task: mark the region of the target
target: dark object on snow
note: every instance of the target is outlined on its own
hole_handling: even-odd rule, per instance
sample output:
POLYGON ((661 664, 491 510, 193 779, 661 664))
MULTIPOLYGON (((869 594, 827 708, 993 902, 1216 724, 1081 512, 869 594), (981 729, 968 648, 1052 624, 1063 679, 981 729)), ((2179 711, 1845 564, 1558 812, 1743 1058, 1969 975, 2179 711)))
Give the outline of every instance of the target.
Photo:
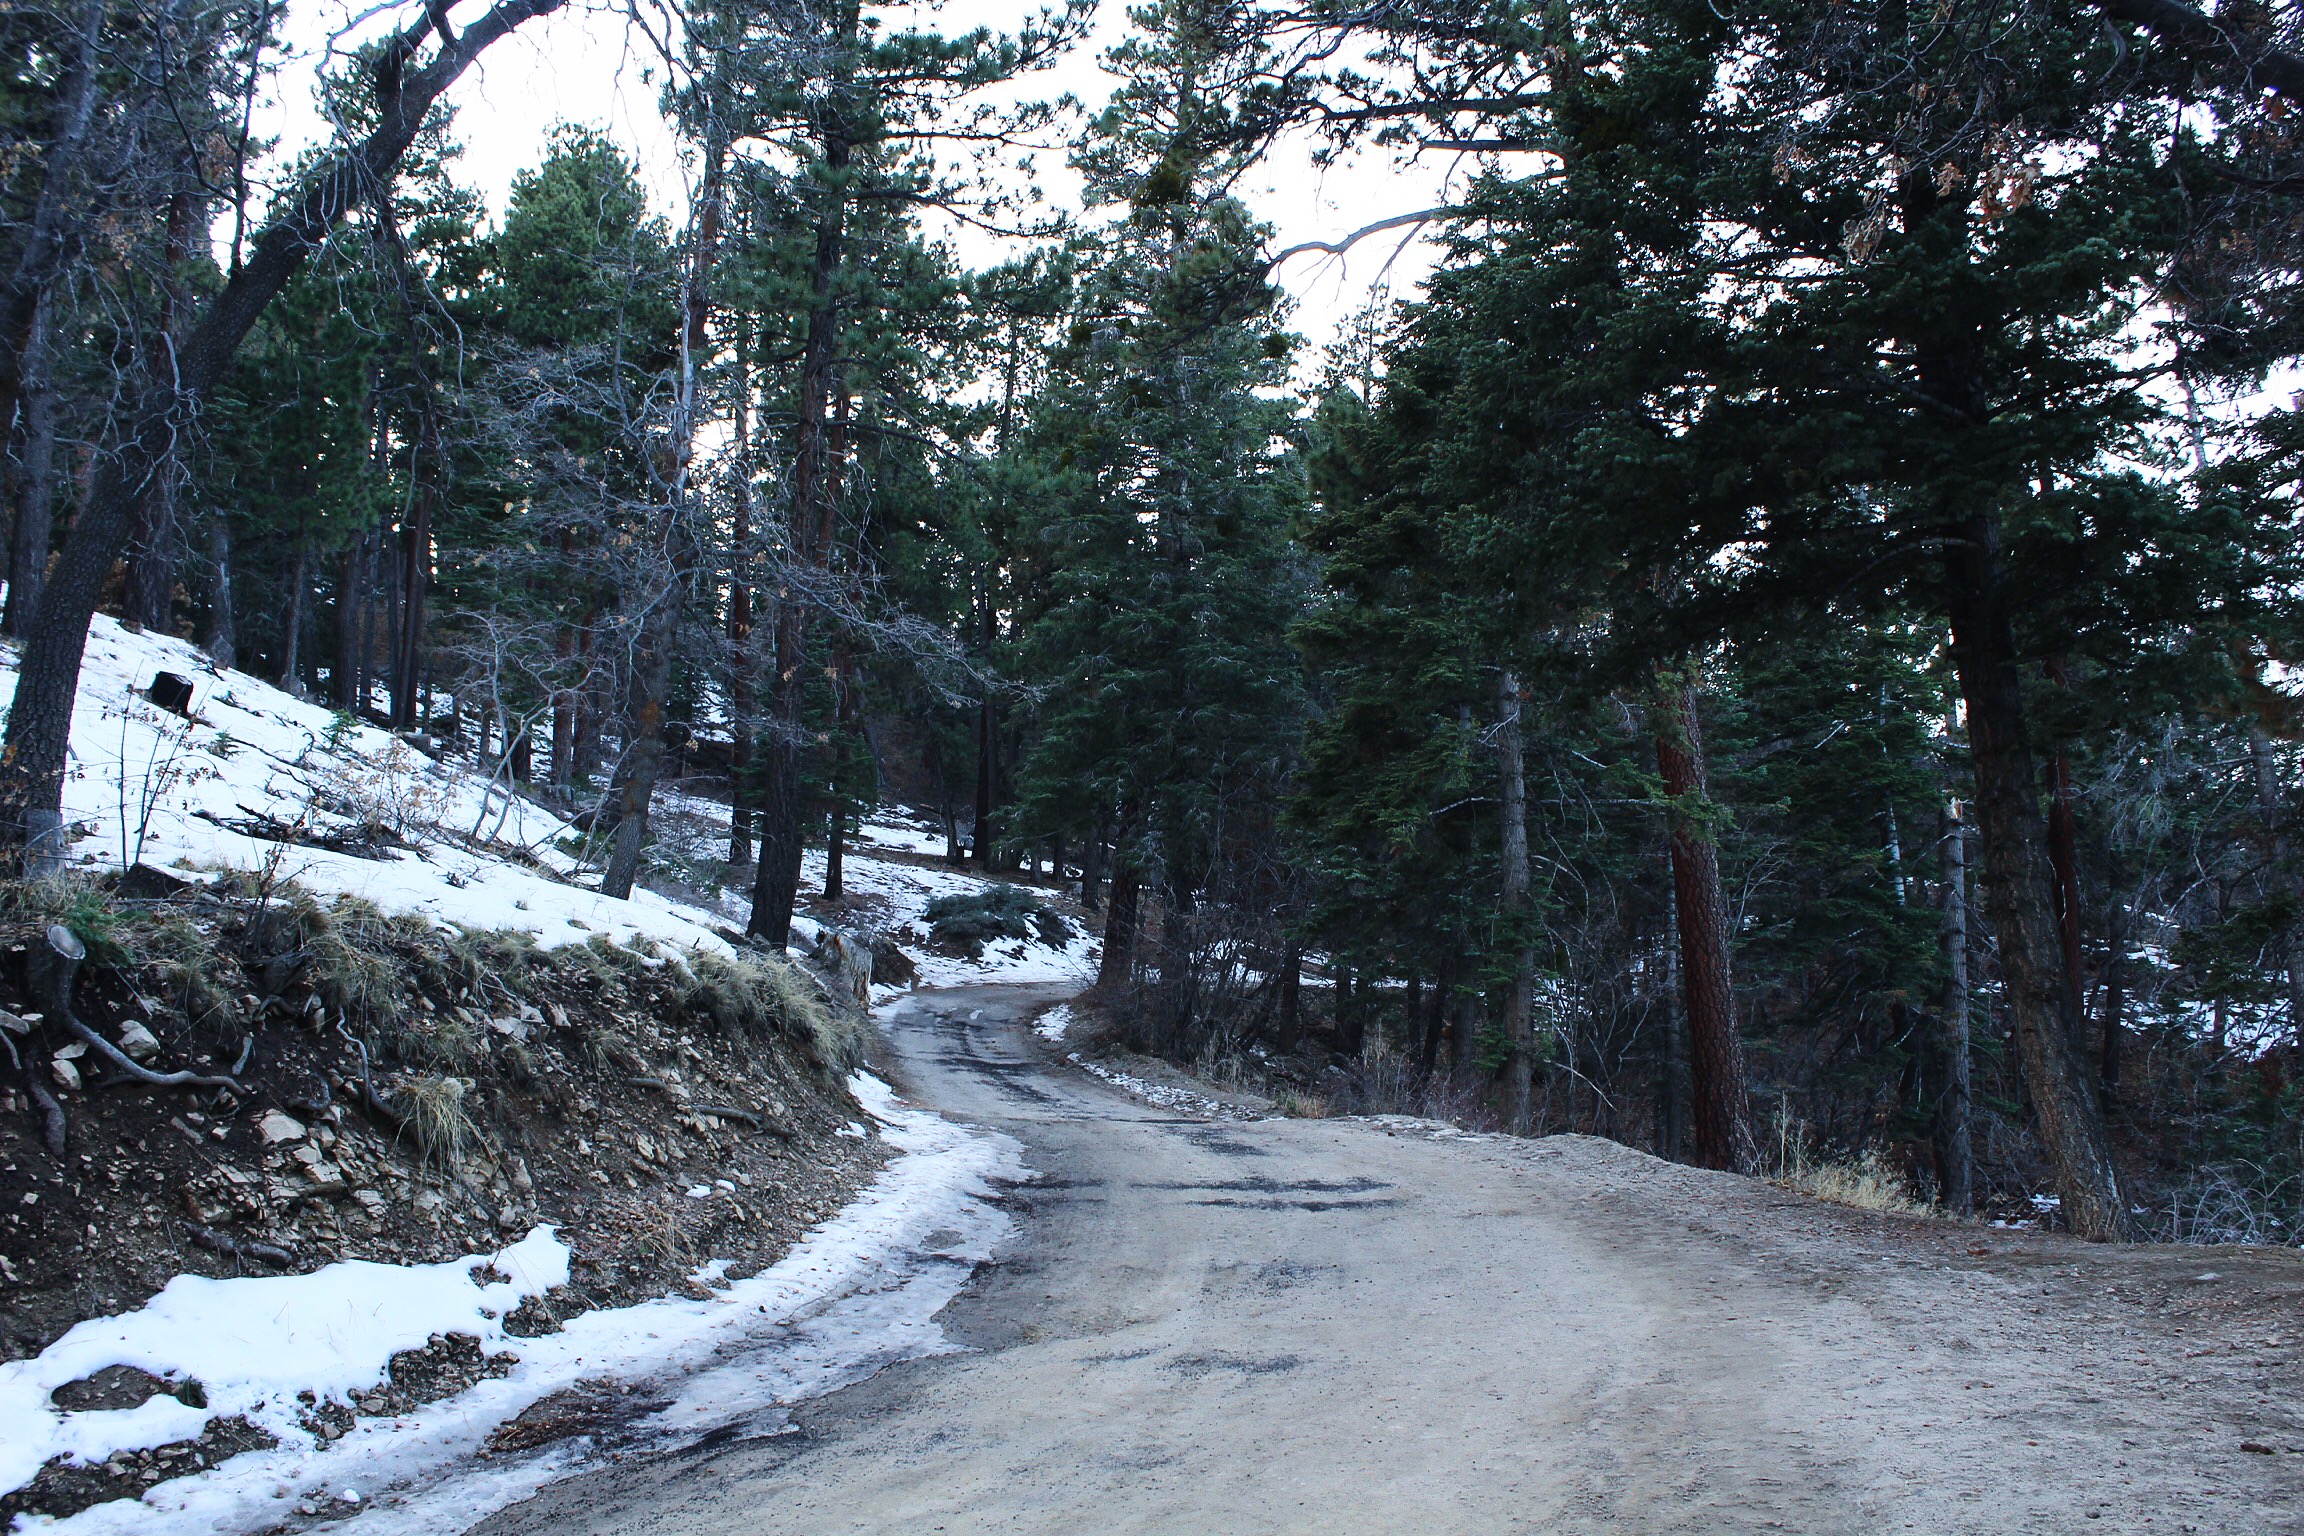
POLYGON ((876 980, 897 985, 909 985, 918 980, 918 971, 915 964, 892 937, 884 933, 876 933, 870 936, 870 947, 876 980))
POLYGON ((192 682, 182 675, 163 671, 157 673, 147 692, 148 699, 157 707, 182 717, 189 718, 194 691, 192 682))
POLYGON ((167 900, 194 892, 204 886, 202 881, 138 862, 120 876, 114 895, 127 900, 167 900))

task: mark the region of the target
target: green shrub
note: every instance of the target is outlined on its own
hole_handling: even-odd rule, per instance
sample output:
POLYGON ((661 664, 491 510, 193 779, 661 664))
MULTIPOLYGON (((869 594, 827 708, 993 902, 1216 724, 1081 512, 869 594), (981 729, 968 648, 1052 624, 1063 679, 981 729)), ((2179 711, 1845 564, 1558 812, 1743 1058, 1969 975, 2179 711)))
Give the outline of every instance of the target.
POLYGON ((999 884, 980 891, 939 898, 928 905, 923 916, 930 926, 932 940, 942 945, 974 951, 997 939, 1026 940, 1036 938, 1053 947, 1061 947, 1067 935, 1062 919, 1038 899, 1017 885, 999 884))

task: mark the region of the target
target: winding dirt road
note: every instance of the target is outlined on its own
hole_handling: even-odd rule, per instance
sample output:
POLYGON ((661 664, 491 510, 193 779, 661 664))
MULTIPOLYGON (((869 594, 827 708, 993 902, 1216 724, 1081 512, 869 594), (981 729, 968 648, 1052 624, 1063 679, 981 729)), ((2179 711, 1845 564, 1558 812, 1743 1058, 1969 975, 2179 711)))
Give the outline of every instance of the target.
POLYGON ((889 1070, 914 1100, 1020 1139, 1041 1180, 1015 1192, 1020 1238, 943 1316, 967 1352, 903 1365, 800 1410, 798 1434, 706 1444, 561 1482, 477 1528, 493 1536, 877 1532, 1190 1533, 1994 1532, 2304 1532, 2304 1260, 2283 1252, 2093 1248, 2057 1239, 1845 1212, 1750 1181, 1675 1167, 1588 1137, 1525 1142, 1460 1136, 1420 1122, 1197 1119, 1138 1102, 1061 1063, 1021 1022, 1051 996, 1012 988, 918 994, 891 1022, 889 1070))

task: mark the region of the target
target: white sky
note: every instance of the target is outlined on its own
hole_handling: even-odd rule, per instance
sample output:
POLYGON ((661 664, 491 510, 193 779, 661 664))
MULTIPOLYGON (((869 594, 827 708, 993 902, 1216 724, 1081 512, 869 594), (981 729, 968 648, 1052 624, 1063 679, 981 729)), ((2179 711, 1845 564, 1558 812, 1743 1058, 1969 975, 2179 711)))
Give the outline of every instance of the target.
MULTIPOLYGON (((613 0, 575 0, 571 9, 529 24, 495 45, 453 90, 457 137, 465 148, 457 178, 479 189, 499 215, 515 173, 540 161, 554 127, 568 123, 601 129, 636 157, 659 210, 676 220, 686 204, 687 176, 678 144, 656 108, 663 72, 651 43, 613 0)), ((1276 248, 1338 237, 1383 217, 1435 205, 1449 180, 1470 169, 1460 156, 1437 153, 1408 164, 1380 151, 1324 171, 1312 165, 1308 142, 1284 145, 1239 189, 1250 206, 1276 229, 1276 248)), ((1411 233, 1373 235, 1342 259, 1306 254, 1290 260, 1278 275, 1298 303, 1292 324, 1318 348, 1380 286, 1406 296, 1429 268, 1432 249, 1411 233)), ((284 33, 289 51, 258 129, 281 140, 283 157, 327 135, 327 125, 311 103, 311 85, 334 39, 374 37, 406 10, 349 0, 289 0, 284 33)), ((1095 37, 1060 64, 1025 83, 1023 100, 1071 93, 1093 110, 1104 105, 1114 85, 1098 58, 1126 29, 1125 0, 1101 0, 1095 37)), ((889 7, 884 13, 894 27, 909 13, 919 26, 956 34, 979 26, 1008 31, 1038 7, 1033 0, 951 0, 940 6, 889 7)), ((963 262, 986 266, 1010 254, 998 238, 961 227, 950 235, 963 262)), ((1058 153, 1038 156, 1036 181, 1055 199, 1076 198, 1071 176, 1058 153)), ((456 13, 463 22, 481 13, 477 0, 466 0, 456 13)))

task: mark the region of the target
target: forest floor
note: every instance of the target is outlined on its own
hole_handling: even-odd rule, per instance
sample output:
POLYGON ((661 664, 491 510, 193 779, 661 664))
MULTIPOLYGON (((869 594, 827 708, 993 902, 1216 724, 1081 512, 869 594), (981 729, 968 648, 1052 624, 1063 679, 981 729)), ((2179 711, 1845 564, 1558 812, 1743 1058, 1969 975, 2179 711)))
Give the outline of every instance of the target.
POLYGON ((913 1100, 1015 1140, 1039 1177, 1006 1197, 1017 1228, 937 1321, 960 1351, 912 1361, 798 1407, 790 1420, 609 1461, 612 1430, 591 1465, 478 1525, 489 1536, 594 1532, 1095 1531, 1545 1532, 2304 1532, 2304 1256, 2285 1251, 2090 1246, 2057 1236, 1844 1210, 1752 1180, 1678 1167, 1590 1137, 1512 1141, 1410 1119, 1287 1119, 1203 1085, 1187 1099, 1032 1025, 1067 988, 925 990, 883 1011, 887 1071, 913 1100))

